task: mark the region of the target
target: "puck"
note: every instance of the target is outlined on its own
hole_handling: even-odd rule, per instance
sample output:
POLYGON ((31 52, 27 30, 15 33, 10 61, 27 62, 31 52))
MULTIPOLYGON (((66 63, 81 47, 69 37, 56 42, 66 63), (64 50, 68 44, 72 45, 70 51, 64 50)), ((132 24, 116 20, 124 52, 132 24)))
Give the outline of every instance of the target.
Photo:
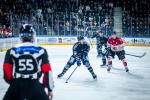
POLYGON ((67 81, 64 83, 69 83, 67 81))

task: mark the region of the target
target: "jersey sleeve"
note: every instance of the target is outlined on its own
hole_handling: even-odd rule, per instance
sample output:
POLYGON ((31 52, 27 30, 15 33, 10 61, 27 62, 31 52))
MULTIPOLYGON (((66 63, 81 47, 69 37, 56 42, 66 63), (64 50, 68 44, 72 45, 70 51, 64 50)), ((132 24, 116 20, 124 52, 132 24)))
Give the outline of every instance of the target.
POLYGON ((52 73, 51 65, 49 61, 47 52, 44 48, 44 54, 42 56, 42 61, 41 68, 43 76, 42 79, 43 77, 42 82, 43 86, 49 90, 47 91, 52 91, 54 86, 54 83, 52 73))
POLYGON ((118 40, 120 41, 120 45, 124 44, 126 42, 121 38, 118 40))
POLYGON ((43 73, 45 73, 51 71, 51 67, 48 57, 47 51, 44 49, 44 53, 41 58, 42 60, 41 68, 43 73))
POLYGON ((86 42, 84 42, 84 47, 83 52, 89 53, 88 52, 90 51, 90 45, 86 42))
POLYGON ((73 55, 76 57, 78 54, 78 50, 77 52, 78 47, 78 43, 76 43, 73 47, 73 55))
POLYGON ((11 81, 13 77, 12 73, 13 75, 13 63, 12 56, 10 54, 11 49, 8 49, 10 50, 6 50, 8 51, 6 52, 4 61, 3 65, 4 79, 6 82, 10 84, 11 81))
POLYGON ((118 46, 118 50, 124 50, 124 47, 125 41, 121 38, 119 39, 120 43, 118 46))

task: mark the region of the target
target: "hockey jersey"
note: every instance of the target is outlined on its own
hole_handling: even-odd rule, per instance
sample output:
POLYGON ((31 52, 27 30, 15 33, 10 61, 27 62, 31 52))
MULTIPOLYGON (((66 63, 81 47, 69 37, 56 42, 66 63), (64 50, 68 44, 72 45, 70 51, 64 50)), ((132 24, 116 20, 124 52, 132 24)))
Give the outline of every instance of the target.
POLYGON ((90 38, 96 38, 96 43, 98 44, 102 44, 100 45, 104 44, 107 44, 107 40, 109 39, 104 36, 102 38, 99 34, 95 34, 90 38))
POLYGON ((88 43, 86 42, 85 41, 82 45, 80 42, 78 42, 74 44, 73 49, 73 55, 76 56, 81 56, 85 54, 87 55, 90 49, 90 47, 88 43))
POLYGON ((51 66, 49 62, 48 55, 46 49, 43 48, 39 46, 37 46, 31 43, 26 42, 18 45, 8 50, 7 51, 5 57, 5 58, 3 66, 4 74, 4 78, 6 82, 11 83, 12 80, 15 79, 21 78, 26 79, 38 79, 42 78, 42 82, 43 86, 47 87, 49 90, 50 91, 52 90, 53 86, 53 81, 51 73, 52 73, 51 66), (50 79, 52 80, 49 80, 50 79))
POLYGON ((117 37, 116 39, 110 38, 108 39, 107 46, 111 48, 112 51, 120 51, 124 50, 124 43, 123 39, 117 37))

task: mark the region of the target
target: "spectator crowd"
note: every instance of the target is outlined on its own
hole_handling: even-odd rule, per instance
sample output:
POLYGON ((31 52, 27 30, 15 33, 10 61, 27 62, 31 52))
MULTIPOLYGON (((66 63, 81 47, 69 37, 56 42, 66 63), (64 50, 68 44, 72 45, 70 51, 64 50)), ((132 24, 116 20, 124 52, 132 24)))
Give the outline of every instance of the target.
POLYGON ((33 25, 37 31, 38 36, 39 35, 73 35, 82 34, 86 35, 88 32, 88 34, 92 34, 100 30, 104 31, 107 35, 113 31, 113 11, 114 7, 122 7, 122 11, 123 19, 122 17, 123 32, 125 36, 137 36, 141 34, 146 36, 150 36, 150 8, 150 4, 148 0, 93 0, 0 0, 0 37, 4 37, 17 36, 18 31, 19 33, 19 28, 22 23, 29 23, 33 24, 33 25))

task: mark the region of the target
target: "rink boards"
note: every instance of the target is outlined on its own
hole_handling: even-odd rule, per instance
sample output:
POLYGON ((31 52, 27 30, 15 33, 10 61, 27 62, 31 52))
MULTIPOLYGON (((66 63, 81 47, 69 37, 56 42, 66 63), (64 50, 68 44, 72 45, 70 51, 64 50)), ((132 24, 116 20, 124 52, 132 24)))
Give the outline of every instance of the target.
MULTIPOLYGON (((77 38, 75 37, 51 37, 45 36, 47 37, 38 37, 36 38, 36 42, 38 45, 42 45, 47 46, 54 45, 55 47, 55 45, 59 46, 61 45, 66 46, 71 45, 77 41, 77 38)), ((123 38, 125 41, 127 46, 146 46, 150 47, 150 38, 143 37, 139 38, 140 37, 136 38, 132 37, 128 38, 129 37, 123 37, 123 38)), ((11 38, 6 38, 0 39, 0 51, 3 51, 8 49, 14 46, 20 42, 19 38, 18 37, 15 37, 11 38)), ((91 42, 94 46, 96 43, 96 39, 90 39, 86 37, 85 39, 91 44, 91 42)))

